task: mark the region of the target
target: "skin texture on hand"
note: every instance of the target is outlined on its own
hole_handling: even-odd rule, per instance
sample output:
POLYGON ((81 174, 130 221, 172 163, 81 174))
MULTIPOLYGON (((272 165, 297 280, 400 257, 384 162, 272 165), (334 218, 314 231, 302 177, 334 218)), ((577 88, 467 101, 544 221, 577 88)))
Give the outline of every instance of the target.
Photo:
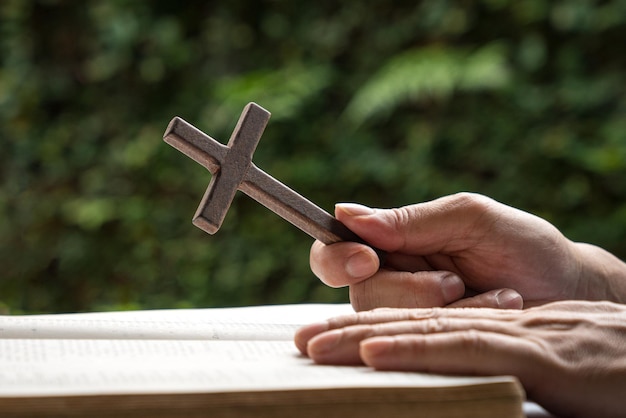
POLYGON ((526 389, 528 397, 559 416, 586 417, 611 417, 624 416, 623 397, 626 390, 626 306, 607 302, 562 301, 524 310, 509 310, 482 308, 381 309, 330 319, 324 322, 303 327, 296 333, 295 342, 301 352, 320 364, 365 364, 380 370, 404 370, 439 373, 481 375, 516 375, 526 389))
POLYGON ((353 204, 339 204, 336 208, 336 217, 368 243, 389 253, 385 265, 380 269, 376 253, 367 246, 351 242, 341 242, 327 246, 315 241, 311 251, 310 261, 313 272, 326 284, 333 287, 350 286, 351 302, 356 311, 384 307, 432 307, 436 306, 514 308, 528 307, 565 299, 581 299, 626 301, 626 265, 602 249, 586 244, 575 243, 564 237, 558 229, 543 219, 477 194, 460 193, 432 201, 395 209, 373 209, 353 204))

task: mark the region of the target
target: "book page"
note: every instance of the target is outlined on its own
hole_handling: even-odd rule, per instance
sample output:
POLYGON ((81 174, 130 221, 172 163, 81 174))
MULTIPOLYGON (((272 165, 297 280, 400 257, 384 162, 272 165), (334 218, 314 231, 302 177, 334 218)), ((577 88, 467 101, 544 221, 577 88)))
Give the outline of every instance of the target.
POLYGON ((0 316, 0 338, 69 339, 152 339, 195 340, 291 340, 296 329, 303 324, 323 320, 329 317, 354 312, 349 304, 304 304, 302 305, 282 305, 233 308, 128 311, 122 312, 11 316, 0 316))
POLYGON ((286 388, 366 385, 370 384, 423 385, 482 382, 483 378, 462 378, 436 377, 411 373, 379 373, 365 367, 344 367, 318 366, 299 354, 292 340, 296 328, 304 324, 352 312, 350 305, 307 304, 211 309, 166 310, 0 317, 0 395, 79 393, 124 393, 128 391, 182 391, 265 390, 273 388, 286 388))
POLYGON ((453 377, 404 372, 379 372, 366 367, 322 366, 313 364, 311 360, 300 355, 291 341, 202 341, 194 340, 178 341, 170 340, 6 339, 0 341, 0 396, 42 396, 80 394, 169 393, 255 391, 356 387, 435 387, 485 384, 513 380, 505 377, 453 377))

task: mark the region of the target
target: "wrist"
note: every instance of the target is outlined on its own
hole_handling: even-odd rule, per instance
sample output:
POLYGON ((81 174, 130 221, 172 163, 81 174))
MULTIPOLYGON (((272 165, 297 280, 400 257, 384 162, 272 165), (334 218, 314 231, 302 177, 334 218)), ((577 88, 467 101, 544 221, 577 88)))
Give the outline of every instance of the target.
POLYGON ((578 284, 576 294, 576 299, 595 300, 607 300, 620 303, 626 303, 626 263, 605 250, 592 244, 582 243, 574 243, 580 260, 580 273, 578 279, 578 284))

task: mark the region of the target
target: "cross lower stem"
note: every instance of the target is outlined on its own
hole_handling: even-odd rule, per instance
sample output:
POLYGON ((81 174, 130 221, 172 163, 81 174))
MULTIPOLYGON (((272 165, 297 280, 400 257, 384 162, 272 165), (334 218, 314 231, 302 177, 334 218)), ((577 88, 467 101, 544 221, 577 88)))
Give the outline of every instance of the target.
POLYGON ((297 227, 316 239, 326 244, 330 244, 340 241, 353 241, 362 242, 360 238, 335 218, 312 202, 252 164, 249 169, 243 182, 239 189, 297 227))

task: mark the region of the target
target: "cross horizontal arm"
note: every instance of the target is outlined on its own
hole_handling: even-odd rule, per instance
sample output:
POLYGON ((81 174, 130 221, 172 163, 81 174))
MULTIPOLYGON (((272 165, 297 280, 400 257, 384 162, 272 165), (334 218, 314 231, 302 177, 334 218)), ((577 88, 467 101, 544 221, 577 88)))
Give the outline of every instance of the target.
POLYGON ((174 117, 169 124, 163 136, 164 141, 198 163, 206 168, 213 174, 217 173, 223 160, 228 152, 229 148, 210 137, 200 130, 179 117, 174 117))

